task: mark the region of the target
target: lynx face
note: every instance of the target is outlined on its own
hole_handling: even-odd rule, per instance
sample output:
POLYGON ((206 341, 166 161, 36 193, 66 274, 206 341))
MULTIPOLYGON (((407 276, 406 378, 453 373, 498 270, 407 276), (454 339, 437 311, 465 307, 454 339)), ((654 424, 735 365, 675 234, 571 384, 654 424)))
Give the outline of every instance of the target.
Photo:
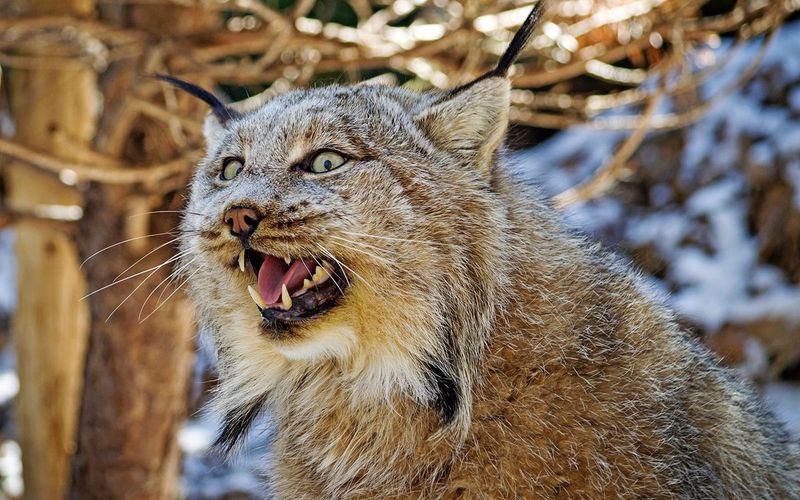
MULTIPOLYGON (((347 352, 371 336, 395 333, 403 338, 380 339, 420 354, 442 343, 440 338, 418 338, 420 345, 411 349, 416 333, 434 331, 452 297, 450 286, 464 270, 464 259, 474 235, 464 233, 481 226, 480 208, 471 206, 470 193, 485 190, 489 180, 481 148, 496 129, 504 127, 502 103, 489 117, 489 131, 460 130, 450 133, 462 113, 484 127, 466 108, 477 99, 508 90, 507 80, 493 77, 455 95, 418 94, 395 88, 365 86, 333 87, 288 93, 223 124, 211 117, 206 126, 208 152, 195 174, 183 226, 190 282, 202 314, 221 330, 245 327, 293 357, 347 352)), ((485 106, 477 106, 472 112, 480 114, 485 106)))

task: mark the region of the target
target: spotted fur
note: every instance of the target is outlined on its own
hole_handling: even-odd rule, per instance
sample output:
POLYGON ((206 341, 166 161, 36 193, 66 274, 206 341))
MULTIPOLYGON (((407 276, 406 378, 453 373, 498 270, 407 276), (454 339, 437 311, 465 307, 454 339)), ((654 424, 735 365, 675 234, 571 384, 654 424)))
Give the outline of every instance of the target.
POLYGON ((563 227, 557 214, 534 187, 521 183, 512 172, 502 144, 507 122, 510 84, 504 73, 486 76, 456 92, 417 93, 387 86, 338 86, 292 91, 222 122, 213 112, 206 123, 207 153, 196 170, 183 223, 184 268, 201 322, 213 331, 220 361, 220 383, 214 404, 227 417, 221 441, 230 448, 260 409, 270 411, 277 429, 268 469, 270 489, 281 498, 797 498, 800 488, 796 447, 746 386, 721 367, 704 348, 677 327, 671 314, 646 288, 638 275, 611 255, 563 227), (341 262, 351 283, 337 303, 316 318, 277 329, 263 323, 245 288, 255 278, 238 272, 234 263, 241 244, 227 232, 222 213, 234 204, 253 207, 266 215, 250 243, 259 251, 280 256, 320 257, 341 262), (342 152, 350 161, 337 170, 315 176, 292 167, 323 147, 342 152), (228 183, 218 180, 223 157, 234 155, 246 159, 243 173, 228 183))

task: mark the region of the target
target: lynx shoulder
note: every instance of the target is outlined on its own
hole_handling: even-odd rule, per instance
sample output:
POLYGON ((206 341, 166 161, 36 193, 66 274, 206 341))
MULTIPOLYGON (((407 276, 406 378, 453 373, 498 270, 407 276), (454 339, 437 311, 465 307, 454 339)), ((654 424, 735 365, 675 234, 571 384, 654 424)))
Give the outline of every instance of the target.
POLYGON ((287 92, 252 110, 235 110, 199 87, 170 77, 162 78, 206 101, 212 108, 206 123, 207 151, 193 178, 181 244, 191 291, 202 323, 214 333, 222 377, 215 405, 226 416, 218 444, 231 451, 260 411, 271 411, 276 430, 268 471, 270 489, 278 498, 797 498, 800 493, 797 447, 747 388, 676 325, 669 310, 650 297, 638 276, 616 258, 562 227, 556 214, 534 188, 517 181, 504 160, 503 140, 508 120, 510 83, 505 74, 530 35, 536 21, 536 11, 523 24, 497 68, 468 85, 447 91, 420 93, 383 86, 336 86, 287 92))

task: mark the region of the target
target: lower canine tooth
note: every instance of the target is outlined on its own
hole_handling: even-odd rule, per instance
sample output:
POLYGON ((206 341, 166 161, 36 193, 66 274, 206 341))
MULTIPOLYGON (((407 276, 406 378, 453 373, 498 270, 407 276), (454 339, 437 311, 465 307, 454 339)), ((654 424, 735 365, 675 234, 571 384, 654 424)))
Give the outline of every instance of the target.
POLYGON ((247 289, 252 299, 260 309, 264 309, 266 306, 265 302, 258 291, 251 285, 248 285, 247 289))
POLYGON ((281 297, 282 305, 284 310, 289 310, 292 306, 292 299, 285 284, 282 285, 281 297))
POLYGON ((241 272, 245 272, 245 251, 244 249, 240 251, 238 258, 238 264, 241 272))

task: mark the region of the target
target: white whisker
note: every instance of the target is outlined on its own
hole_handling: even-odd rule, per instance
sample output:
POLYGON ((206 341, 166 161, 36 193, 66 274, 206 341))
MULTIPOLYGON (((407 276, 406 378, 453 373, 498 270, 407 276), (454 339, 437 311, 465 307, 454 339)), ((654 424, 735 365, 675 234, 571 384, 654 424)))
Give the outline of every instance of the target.
POLYGON ((154 211, 150 211, 132 214, 127 217, 130 218, 147 215, 156 214, 176 213, 179 214, 188 214, 192 215, 203 216, 203 214, 182 210, 158 210, 154 211))
MULTIPOLYGON (((162 290, 157 299, 157 304, 160 304, 164 293, 169 285, 179 278, 184 269, 187 267, 183 265, 171 272, 171 276, 170 280, 162 290)), ((190 262, 190 264, 196 263, 197 257, 193 257, 190 262)))
POLYGON ((321 250, 329 256, 341 266, 351 272, 357 277, 363 281, 370 289, 378 295, 381 295, 365 278, 346 265, 338 259, 329 251, 321 245, 317 243, 315 243, 321 250))
POLYGON ((167 235, 174 236, 174 234, 170 231, 166 232, 158 233, 130 238, 116 243, 115 243, 95 252, 89 256, 80 264, 80 268, 89 260, 97 255, 117 246, 133 241, 141 239, 167 235))
MULTIPOLYGON (((343 247, 356 252, 366 255, 384 263, 390 266, 400 269, 395 263, 387 259, 378 256, 365 250, 363 250, 347 245, 334 241, 331 243, 337 244, 343 247)), ((331 235, 332 238, 339 239, 348 243, 353 244, 357 244, 357 242, 353 242, 348 240, 331 235)))
POLYGON ((168 302, 170 298, 174 296, 198 271, 199 273, 200 267, 194 271, 176 287, 174 291, 160 304, 150 313, 144 318, 139 322, 142 323, 154 314, 164 305, 168 302))
MULTIPOLYGON (((344 292, 337 282, 334 279, 333 282, 334 284, 340 292, 342 294, 344 294, 344 292)), ((315 257, 312 257, 315 261, 318 266, 323 267, 321 262, 315 257)), ((349 280, 346 274, 344 274, 345 280, 346 281, 348 286, 350 285, 349 280)), ((307 271, 311 274, 313 275, 313 273, 306 267, 307 271)), ((332 259, 336 260, 335 258, 332 259)))
POLYGON ((432 241, 428 240, 424 240, 408 239, 384 236, 381 236, 364 233, 351 232, 342 230, 341 232, 352 236, 360 236, 378 239, 385 240, 400 242, 417 243, 421 243, 433 245, 438 246, 456 246, 456 245, 432 241))
MULTIPOLYGON (((180 271, 188 266, 195 261, 193 259, 188 262, 183 264, 178 268, 174 270, 166 277, 155 287, 151 291, 141 305, 139 313, 137 319, 141 320, 141 316, 146 305, 150 299, 160 287, 169 281, 171 282, 174 278, 180 271)), ((162 291, 163 296, 163 290, 166 290, 166 285, 162 291)), ((158 299, 157 301, 157 307, 158 305, 158 299)))
POLYGON ((141 257, 132 264, 127 268, 116 276, 113 281, 117 280, 134 267, 139 263, 158 250, 166 246, 179 240, 180 239, 176 237, 158 246, 147 253, 141 257))
POLYGON ((105 321, 108 322, 115 312, 137 291, 148 281, 150 277, 154 274, 161 268, 176 259, 174 257, 169 260, 158 266, 154 269, 123 299, 120 303, 107 317, 105 321))
POLYGON ((175 255, 166 261, 160 264, 136 273, 119 280, 115 280, 108 284, 87 294, 80 299, 83 300, 95 294, 108 288, 136 277, 151 271, 157 270, 175 260, 176 260, 175 255))

